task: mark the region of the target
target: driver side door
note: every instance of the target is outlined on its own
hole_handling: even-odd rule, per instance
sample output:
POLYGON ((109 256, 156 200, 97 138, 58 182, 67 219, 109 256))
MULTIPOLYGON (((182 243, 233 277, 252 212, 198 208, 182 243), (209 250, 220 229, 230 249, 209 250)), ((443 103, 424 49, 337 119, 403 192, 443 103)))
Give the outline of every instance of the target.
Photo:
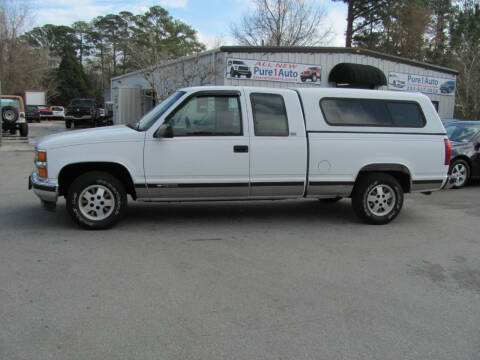
POLYGON ((172 138, 147 136, 144 153, 144 166, 147 185, 148 197, 160 200, 194 200, 247 198, 249 190, 249 148, 248 125, 243 115, 245 106, 240 91, 212 91, 193 93, 166 118, 165 125, 169 126, 173 134, 172 138))

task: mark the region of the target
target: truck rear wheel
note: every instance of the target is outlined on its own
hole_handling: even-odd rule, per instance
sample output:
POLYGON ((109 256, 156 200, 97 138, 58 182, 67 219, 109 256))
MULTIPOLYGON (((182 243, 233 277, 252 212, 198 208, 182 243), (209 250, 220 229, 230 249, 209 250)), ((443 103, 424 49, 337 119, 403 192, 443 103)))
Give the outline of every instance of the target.
POLYGON ((383 173, 374 173, 365 176, 359 180, 354 189, 352 197, 352 205, 355 212, 358 217, 367 223, 379 225, 388 223, 394 219, 399 213, 403 205, 403 190, 400 184, 393 176, 383 173))
POLYGON ((125 189, 122 183, 107 172, 93 171, 84 174, 78 177, 71 185, 68 191, 67 202, 67 209, 73 220, 81 226, 90 229, 104 229, 110 227, 120 220, 125 212, 127 204, 127 198, 125 189))
POLYGON ((28 135, 28 129, 29 131, 28 124, 26 123, 20 123, 19 126, 20 136, 25 137, 29 136, 28 135))

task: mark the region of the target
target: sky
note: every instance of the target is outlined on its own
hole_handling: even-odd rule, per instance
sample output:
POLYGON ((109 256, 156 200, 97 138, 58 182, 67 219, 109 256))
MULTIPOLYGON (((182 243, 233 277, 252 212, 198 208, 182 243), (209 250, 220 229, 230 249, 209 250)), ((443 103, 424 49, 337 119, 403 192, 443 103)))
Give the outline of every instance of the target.
MULTIPOLYGON (((82 20, 87 22, 97 16, 126 10, 136 14, 144 13, 152 6, 159 5, 165 8, 175 18, 180 19, 196 30, 200 41, 207 45, 209 49, 219 45, 234 45, 235 43, 230 34, 229 25, 238 20, 242 14, 252 9, 252 0, 246 0, 75 0, 31 0, 31 5, 34 16, 32 26, 41 26, 46 24, 69 25, 76 21, 82 20)), ((324 9, 327 14, 325 19, 324 26, 332 28, 332 37, 327 46, 344 46, 344 35, 346 27, 346 7, 341 3, 334 3, 329 0, 316 0, 324 9)))

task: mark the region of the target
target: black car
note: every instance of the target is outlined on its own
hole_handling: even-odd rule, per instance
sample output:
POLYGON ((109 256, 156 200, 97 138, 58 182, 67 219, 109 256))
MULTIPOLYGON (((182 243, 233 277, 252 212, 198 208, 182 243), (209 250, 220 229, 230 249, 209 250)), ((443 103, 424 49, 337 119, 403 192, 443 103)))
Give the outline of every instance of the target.
POLYGON ((85 123, 91 127, 96 127, 99 118, 96 104, 94 99, 73 99, 66 109, 65 116, 65 124, 67 128, 76 127, 81 123, 85 123))
POLYGON ((466 185, 470 179, 480 178, 480 121, 454 121, 445 125, 446 130, 451 143, 451 160, 449 173, 455 180, 453 187, 460 188, 466 185))
POLYGON ((25 113, 26 119, 28 122, 33 121, 40 122, 40 118, 39 107, 36 105, 26 105, 25 108, 25 113))

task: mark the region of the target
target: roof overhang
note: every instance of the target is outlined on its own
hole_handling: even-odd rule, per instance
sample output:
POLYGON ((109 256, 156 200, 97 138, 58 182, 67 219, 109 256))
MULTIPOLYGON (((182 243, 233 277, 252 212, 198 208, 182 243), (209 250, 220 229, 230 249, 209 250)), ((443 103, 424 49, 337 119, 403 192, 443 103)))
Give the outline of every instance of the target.
POLYGON ((387 81, 383 72, 379 69, 373 66, 360 64, 348 63, 339 63, 331 71, 329 75, 328 81, 336 83, 359 84, 378 86, 382 86, 387 85, 387 81))

